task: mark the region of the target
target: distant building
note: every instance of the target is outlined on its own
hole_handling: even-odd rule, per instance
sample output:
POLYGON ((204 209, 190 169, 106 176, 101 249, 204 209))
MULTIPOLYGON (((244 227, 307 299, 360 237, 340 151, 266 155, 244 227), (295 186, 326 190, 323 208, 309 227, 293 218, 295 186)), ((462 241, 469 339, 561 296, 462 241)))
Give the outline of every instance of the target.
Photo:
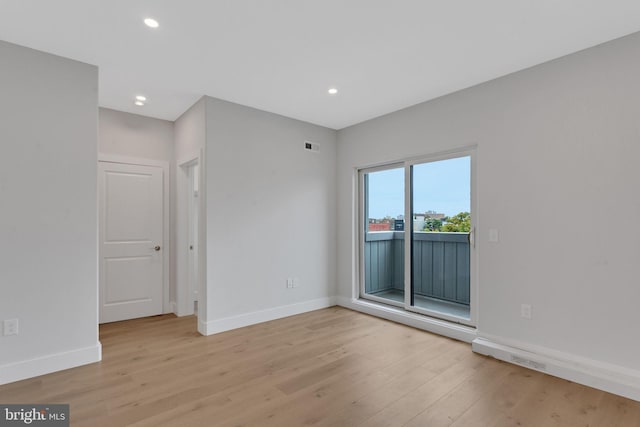
POLYGON ((423 214, 419 213, 414 213, 413 218, 413 230, 420 231, 424 229, 425 225, 425 219, 436 219, 443 220, 446 216, 445 214, 437 212, 430 210, 423 214))
POLYGON ((391 230, 391 224, 387 222, 383 223, 369 223, 369 232, 382 231, 387 231, 391 230))
POLYGON ((423 230, 425 223, 425 215, 423 214, 414 214, 413 217, 413 230, 418 231, 419 231, 423 230))
POLYGON ((383 231, 388 231, 393 229, 394 220, 386 218, 384 219, 379 219, 369 218, 368 225, 368 232, 383 231))
POLYGON ((368 232, 385 231, 404 231, 404 215, 398 215, 396 219, 388 217, 382 219, 368 218, 368 232))
POLYGON ((425 211, 424 217, 426 218, 439 219, 441 220, 445 218, 447 216, 446 215, 442 213, 438 213, 434 211, 430 210, 426 212, 425 211))

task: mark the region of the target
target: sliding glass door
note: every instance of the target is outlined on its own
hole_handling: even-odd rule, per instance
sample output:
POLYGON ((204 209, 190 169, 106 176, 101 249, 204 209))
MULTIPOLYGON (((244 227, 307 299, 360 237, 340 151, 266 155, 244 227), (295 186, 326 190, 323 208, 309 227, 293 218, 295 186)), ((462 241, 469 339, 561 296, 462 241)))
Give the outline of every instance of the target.
POLYGON ((474 230, 472 174, 474 151, 466 151, 427 159, 413 160, 381 168, 360 170, 361 194, 361 297, 379 302, 402 307, 407 310, 464 324, 473 325, 473 310, 474 230))
POLYGON ((471 198, 470 177, 471 157, 466 156, 455 158, 410 165, 412 190, 411 207, 413 218, 411 226, 411 291, 410 306, 413 311, 446 314, 470 320, 470 244, 471 222, 471 198))

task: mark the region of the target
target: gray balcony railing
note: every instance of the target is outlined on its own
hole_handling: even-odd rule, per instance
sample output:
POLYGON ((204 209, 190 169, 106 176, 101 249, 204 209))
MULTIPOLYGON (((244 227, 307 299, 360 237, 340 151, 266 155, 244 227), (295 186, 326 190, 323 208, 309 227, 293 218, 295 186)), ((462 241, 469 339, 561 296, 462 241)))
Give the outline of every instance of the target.
MULTIPOLYGON (((469 291, 470 267, 468 233, 414 232, 413 237, 413 273, 414 293, 418 295, 469 305, 469 291)), ((404 291, 404 232, 400 231, 368 232, 365 238, 365 292, 371 294, 392 290, 404 291)))

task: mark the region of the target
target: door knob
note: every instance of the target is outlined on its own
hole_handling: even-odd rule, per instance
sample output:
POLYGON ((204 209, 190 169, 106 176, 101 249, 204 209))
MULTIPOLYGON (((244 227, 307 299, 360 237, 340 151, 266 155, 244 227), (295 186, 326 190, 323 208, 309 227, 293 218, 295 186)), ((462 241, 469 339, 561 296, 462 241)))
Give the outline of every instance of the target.
POLYGON ((158 245, 157 244, 154 248, 155 251, 160 251, 161 249, 162 248, 158 245))

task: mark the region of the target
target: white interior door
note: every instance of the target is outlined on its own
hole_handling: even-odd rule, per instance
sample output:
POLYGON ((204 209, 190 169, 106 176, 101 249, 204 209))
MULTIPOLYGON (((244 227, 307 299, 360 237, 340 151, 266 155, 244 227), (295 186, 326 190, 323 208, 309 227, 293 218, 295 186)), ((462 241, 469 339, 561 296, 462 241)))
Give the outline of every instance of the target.
POLYGON ((100 323, 117 321, 160 314, 163 312, 163 231, 163 169, 159 167, 103 162, 99 162, 99 166, 100 276, 100 323))

